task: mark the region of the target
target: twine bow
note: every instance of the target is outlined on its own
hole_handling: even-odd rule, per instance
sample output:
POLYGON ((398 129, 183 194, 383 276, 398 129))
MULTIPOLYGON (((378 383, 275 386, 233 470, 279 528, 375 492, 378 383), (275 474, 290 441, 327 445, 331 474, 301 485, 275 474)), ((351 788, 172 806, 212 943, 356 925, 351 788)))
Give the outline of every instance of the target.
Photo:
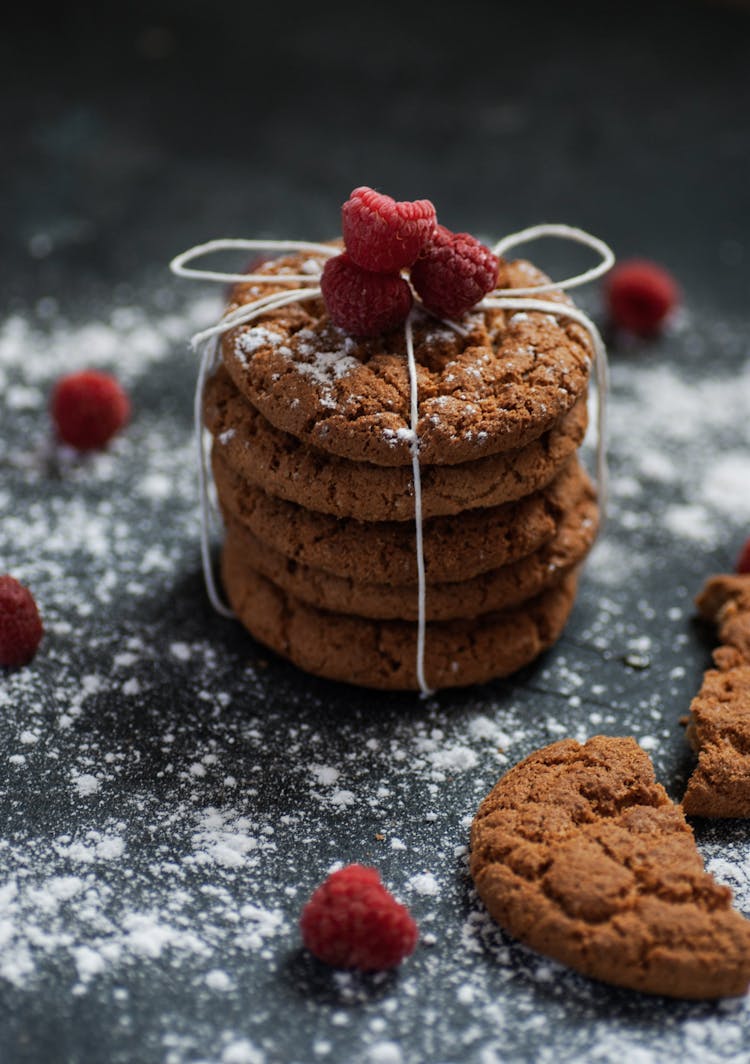
MULTIPOLYGON (((215 610, 224 617, 234 617, 234 613, 223 603, 216 585, 210 558, 211 506, 209 491, 208 453, 203 426, 203 399, 206 380, 218 361, 219 341, 223 334, 285 305, 322 298, 317 277, 307 274, 229 273, 188 267, 188 263, 207 254, 227 250, 303 252, 329 257, 339 254, 341 249, 324 244, 289 240, 218 239, 194 246, 174 258, 169 267, 176 276, 222 283, 269 284, 291 284, 297 286, 288 291, 261 296, 224 316, 219 323, 192 336, 190 346, 201 354, 194 403, 195 443, 198 451, 201 518, 201 556, 207 594, 215 610)), ((495 289, 473 308, 542 312, 577 322, 587 331, 592 343, 597 385, 597 486, 602 514, 606 505, 607 477, 606 446, 606 401, 608 374, 606 349, 596 325, 578 308, 565 304, 531 297, 547 292, 571 289, 601 277, 614 265, 614 254, 605 242, 579 228, 558 224, 542 224, 505 236, 491 249, 499 257, 512 248, 547 236, 567 239, 595 250, 602 259, 588 270, 561 281, 521 288, 495 289)), ((415 309, 411 310, 404 324, 410 392, 410 446, 414 484, 416 551, 418 582, 418 613, 416 675, 422 696, 432 695, 424 674, 426 623, 426 585, 423 537, 422 490, 419 458, 417 369, 413 341, 413 324, 415 309)), ((459 323, 447 319, 444 323, 462 336, 467 333, 459 323)))

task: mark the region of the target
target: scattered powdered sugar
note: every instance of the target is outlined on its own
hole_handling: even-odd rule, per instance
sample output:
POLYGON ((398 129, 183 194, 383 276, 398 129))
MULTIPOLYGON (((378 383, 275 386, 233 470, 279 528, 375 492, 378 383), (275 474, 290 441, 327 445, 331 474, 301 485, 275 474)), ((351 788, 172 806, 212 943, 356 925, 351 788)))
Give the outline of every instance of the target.
POLYGON ((206 984, 211 990, 226 991, 230 991, 234 985, 231 979, 226 972, 220 969, 216 969, 209 971, 206 975, 206 984))
MULTIPOLYGON (((709 508, 720 514, 722 513, 732 518, 750 521, 750 465, 747 448, 728 452, 715 456, 715 461, 704 474, 701 485, 701 496, 709 508)), ((750 400, 750 389, 746 396, 750 400)))
MULTIPOLYGON (((633 363, 613 361, 611 427, 618 462, 635 493, 645 503, 652 489, 671 488, 664 510, 664 524, 672 536, 709 545, 723 537, 727 526, 750 520, 750 470, 747 459, 750 442, 750 354, 747 337, 739 330, 729 332, 725 339, 730 358, 712 359, 713 341, 709 331, 700 329, 685 315, 679 332, 668 339, 675 349, 684 344, 688 351, 676 352, 677 360, 633 363)), ((639 512, 635 502, 631 520, 642 527, 644 519, 653 524, 656 515, 650 506, 639 512)), ((613 484, 617 502, 617 476, 613 484)))
POLYGON ((310 771, 320 784, 329 785, 335 783, 338 779, 340 774, 339 770, 330 766, 322 765, 310 765, 310 771))
POLYGON ((368 1064, 402 1064, 404 1059, 403 1054, 398 1045, 392 1042, 379 1042, 371 1046, 368 1051, 367 1060, 368 1064))
MULTIPOLYGON (((645 999, 596 985, 524 949, 501 932, 475 897, 467 871, 468 832, 475 808, 507 765, 563 735, 634 734, 653 757, 659 777, 677 798, 693 763, 678 723, 699 683, 710 645, 692 623, 692 597, 706 572, 729 567, 750 521, 750 361, 744 328, 729 321, 718 331, 699 315, 643 354, 613 351, 611 414, 612 498, 606 535, 594 550, 566 636, 538 665, 512 680, 430 698, 373 694, 313 680, 282 664, 208 609, 201 582, 191 410, 192 372, 186 337, 216 319, 216 303, 192 299, 177 307, 157 292, 152 303, 116 308, 77 322, 48 304, 0 322, 0 382, 4 390, 0 546, 5 567, 33 587, 44 616, 46 636, 34 664, 1 677, 0 719, 6 775, 0 793, 4 830, 0 846, 0 973, 7 1016, 58 1015, 74 999, 106 1025, 111 1064, 133 1059, 133 1045, 167 1064, 262 1064, 283 1059, 413 1064, 420 1060, 592 1060, 663 1064, 679 1057, 728 1062, 743 1052, 750 1030, 746 1001, 717 1005, 645 999), (420 924, 420 945, 399 972, 373 977, 328 973, 301 952, 297 921, 306 898, 332 867, 354 860, 375 865, 420 924), (90 364, 116 372, 134 395, 134 421, 106 453, 81 458, 53 446, 46 421, 47 394, 58 373, 90 364)), ((712 872, 734 889, 739 906, 750 911, 750 853, 741 825, 698 826, 698 842, 712 872)), ((342 346, 310 361, 306 371, 332 388, 354 361, 342 346)))
POLYGON ((407 887, 420 895, 425 896, 433 897, 438 895, 440 891, 439 885, 433 874, 429 872, 425 872, 411 877, 407 882, 407 887))
POLYGON ((265 1064, 266 1056, 246 1039, 233 1041, 224 1047, 221 1054, 221 1064, 265 1064))
MULTIPOLYGON (((209 808, 198 815, 192 842, 195 852, 190 859, 198 864, 215 863, 226 868, 255 867, 260 861, 262 852, 275 849, 275 843, 268 838, 268 827, 262 828, 255 834, 250 833, 254 825, 246 817, 238 816, 232 811, 209 808)), ((193 774, 201 777, 206 775, 205 768, 203 772, 193 774)))
POLYGON ((101 784, 100 780, 95 776, 89 773, 74 774, 73 777, 73 782, 80 797, 87 797, 95 794, 100 790, 101 784))

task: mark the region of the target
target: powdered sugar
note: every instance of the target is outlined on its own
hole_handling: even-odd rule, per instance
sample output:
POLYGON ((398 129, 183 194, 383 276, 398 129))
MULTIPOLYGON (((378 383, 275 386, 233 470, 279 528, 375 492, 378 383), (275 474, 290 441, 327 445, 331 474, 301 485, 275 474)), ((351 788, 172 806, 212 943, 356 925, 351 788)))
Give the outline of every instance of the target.
POLYGON ((434 875, 428 871, 411 877, 407 884, 407 888, 423 896, 432 897, 436 896, 440 893, 440 889, 434 875))
POLYGON ((73 775, 73 782, 80 797, 87 797, 95 794, 100 790, 101 784, 100 780, 95 776, 89 773, 82 773, 73 775))
POLYGON ((235 339, 234 346, 235 353, 244 366, 248 366, 248 357, 265 347, 279 347, 284 339, 281 334, 265 326, 258 325, 238 332, 235 339))

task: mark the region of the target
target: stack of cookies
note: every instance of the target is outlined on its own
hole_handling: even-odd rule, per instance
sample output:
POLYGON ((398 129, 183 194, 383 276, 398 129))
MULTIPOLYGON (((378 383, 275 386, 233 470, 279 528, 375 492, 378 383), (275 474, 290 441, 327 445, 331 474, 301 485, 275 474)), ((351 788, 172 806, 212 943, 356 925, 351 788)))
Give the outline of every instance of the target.
MULTIPOLYGON (((232 609, 256 639, 314 674, 375 688, 416 689, 418 589, 407 360, 403 328, 361 341, 332 325, 322 298, 284 306, 223 335, 220 362, 205 391, 205 423, 213 437, 212 468, 227 532, 222 557, 222 579, 232 609)), ((482 682, 513 673, 557 640, 573 605, 579 567, 595 538, 598 515, 595 494, 576 454, 585 433, 591 349, 584 328, 546 313, 478 309, 463 315, 460 332, 421 312, 413 322, 419 405, 418 429, 426 582, 425 677, 434 688, 482 682)), ((266 263, 259 272, 273 276, 320 273, 324 258, 302 253, 266 263)), ((528 262, 501 262, 497 286, 525 288, 548 280, 528 262)), ((229 310, 289 286, 272 281, 235 286, 229 310)), ((562 293, 545 293, 544 300, 566 300, 562 293)))

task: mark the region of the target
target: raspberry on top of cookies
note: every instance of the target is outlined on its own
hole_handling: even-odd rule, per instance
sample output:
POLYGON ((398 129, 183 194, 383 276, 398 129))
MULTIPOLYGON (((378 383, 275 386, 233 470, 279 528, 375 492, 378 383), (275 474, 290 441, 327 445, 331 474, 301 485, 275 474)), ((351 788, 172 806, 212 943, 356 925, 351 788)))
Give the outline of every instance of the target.
POLYGON ((229 316, 260 299, 288 291, 290 277, 306 276, 320 281, 318 297, 271 307, 251 322, 226 331, 222 344, 223 361, 237 388, 273 425, 331 454, 385 466, 409 465, 416 435, 423 464, 454 464, 523 447, 549 429, 585 395, 590 372, 591 342, 569 299, 527 261, 507 261, 467 233, 454 233, 439 223, 430 201, 400 202, 366 187, 355 189, 342 208, 344 242, 269 262, 233 290, 229 316), (485 296, 538 290, 546 302, 572 311, 572 316, 491 306, 485 296), (416 428, 412 423, 412 393, 407 349, 413 352, 418 399, 416 428))

